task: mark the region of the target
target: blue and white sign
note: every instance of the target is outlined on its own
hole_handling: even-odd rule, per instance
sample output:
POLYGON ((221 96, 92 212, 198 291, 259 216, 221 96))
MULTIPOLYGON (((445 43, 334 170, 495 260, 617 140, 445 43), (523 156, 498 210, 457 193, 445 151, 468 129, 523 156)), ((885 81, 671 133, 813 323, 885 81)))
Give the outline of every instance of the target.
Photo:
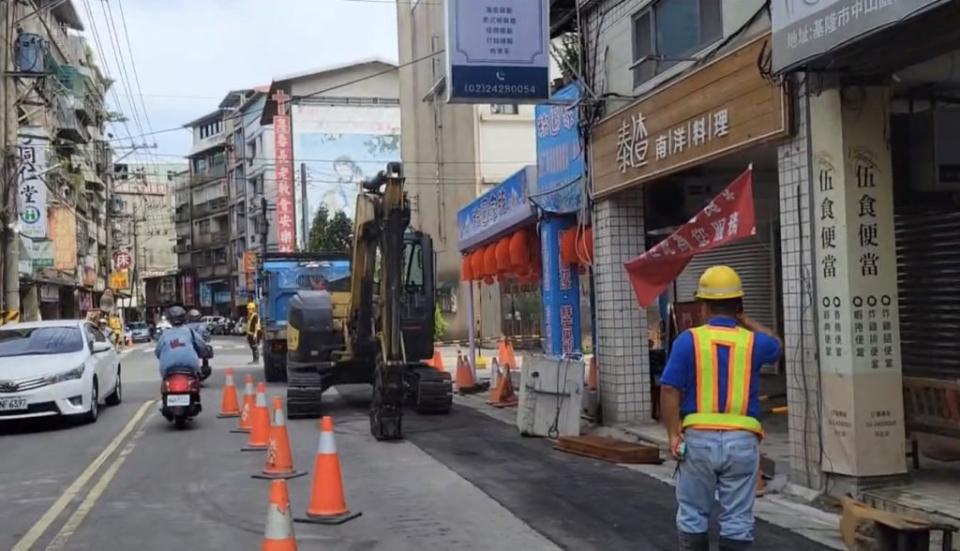
POLYGON ((208 307, 212 306, 213 298, 213 293, 212 289, 208 283, 201 282, 199 288, 199 301, 201 307, 208 307))
POLYGON ((446 0, 447 32, 446 40, 447 78, 447 101, 454 103, 529 103, 549 98, 549 9, 547 0, 446 0))
POLYGON ((541 287, 543 310, 544 352, 550 356, 559 357, 564 355, 582 352, 581 319, 579 296, 579 279, 576 266, 560 263, 560 232, 572 226, 576 223, 571 217, 553 217, 541 223, 541 249, 543 277, 541 287))
POLYGON ((535 112, 537 139, 537 184, 531 192, 534 202, 544 210, 557 213, 566 213, 579 211, 583 202, 585 168, 584 147, 579 128, 579 113, 578 102, 581 96, 580 84, 574 83, 560 90, 552 96, 550 103, 537 105, 535 112))
POLYGON ((528 199, 528 190, 536 178, 536 167, 528 166, 516 173, 497 186, 468 204, 458 211, 458 247, 460 251, 468 250, 493 238, 507 233, 535 219, 537 213, 528 199))

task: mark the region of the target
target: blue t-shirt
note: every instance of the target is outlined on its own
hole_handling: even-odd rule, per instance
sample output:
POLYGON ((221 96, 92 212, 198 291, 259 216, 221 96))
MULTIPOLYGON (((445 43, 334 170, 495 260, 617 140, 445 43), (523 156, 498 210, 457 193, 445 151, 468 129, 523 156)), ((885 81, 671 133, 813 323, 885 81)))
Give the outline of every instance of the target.
MULTIPOLYGON (((680 334, 674 342, 660 384, 675 388, 681 392, 681 418, 688 414, 697 412, 696 365, 692 331, 687 330, 680 334)), ((759 419, 761 410, 758 396, 760 367, 764 365, 774 364, 780 357, 781 351, 779 341, 773 337, 762 333, 754 332, 754 339, 747 415, 759 419)), ((719 411, 724 411, 727 392, 727 369, 729 358, 729 346, 718 345, 718 385, 719 411)), ((734 319, 726 317, 715 317, 708 320, 708 325, 733 328, 737 325, 734 319)))

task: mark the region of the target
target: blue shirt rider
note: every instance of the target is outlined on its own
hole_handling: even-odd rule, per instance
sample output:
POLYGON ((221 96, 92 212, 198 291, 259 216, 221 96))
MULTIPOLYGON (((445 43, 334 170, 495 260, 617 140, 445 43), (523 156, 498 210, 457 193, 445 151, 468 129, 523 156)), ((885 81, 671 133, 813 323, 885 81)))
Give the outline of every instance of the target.
POLYGON ((173 326, 164 331, 157 343, 154 353, 159 360, 159 370, 161 378, 165 377, 168 372, 174 369, 190 369, 200 377, 200 359, 210 354, 210 346, 204 342, 203 337, 198 333, 185 325, 186 312, 182 307, 174 306, 169 309, 167 316, 173 326))
POLYGON ((201 321, 201 313, 196 309, 191 309, 187 314, 187 321, 186 325, 199 333, 205 342, 209 342, 211 337, 210 329, 208 324, 201 321))

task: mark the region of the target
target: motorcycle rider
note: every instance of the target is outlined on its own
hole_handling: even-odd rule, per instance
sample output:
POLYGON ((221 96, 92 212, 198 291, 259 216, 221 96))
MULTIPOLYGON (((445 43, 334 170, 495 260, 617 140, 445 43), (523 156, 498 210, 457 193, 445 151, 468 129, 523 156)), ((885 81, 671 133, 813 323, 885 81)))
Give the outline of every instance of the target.
POLYGON ((201 357, 212 355, 212 349, 209 344, 205 343, 202 336, 192 329, 185 325, 187 312, 181 306, 173 306, 168 310, 167 317, 172 326, 163 332, 156 345, 155 354, 159 361, 159 368, 161 379, 165 378, 168 371, 179 368, 192 370, 199 378, 202 374, 200 370, 201 366, 201 357))

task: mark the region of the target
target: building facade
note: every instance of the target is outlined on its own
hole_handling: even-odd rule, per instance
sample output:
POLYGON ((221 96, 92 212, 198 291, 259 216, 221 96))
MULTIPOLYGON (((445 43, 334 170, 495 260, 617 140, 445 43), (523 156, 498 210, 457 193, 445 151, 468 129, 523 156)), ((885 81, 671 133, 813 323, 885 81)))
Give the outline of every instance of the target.
POLYGON ((112 151, 104 130, 109 116, 103 100, 112 81, 101 72, 82 34, 83 27, 72 1, 48 6, 42 1, 40 9, 21 3, 7 3, 20 29, 3 44, 12 54, 12 65, 5 76, 7 87, 14 87, 17 144, 10 144, 17 152, 19 167, 15 188, 17 222, 19 241, 6 241, 6 246, 19 246, 20 320, 75 318, 98 307, 99 298, 107 286, 110 237, 107 231, 107 200, 112 168, 112 151))
MULTIPOLYGON (((458 249, 457 211, 528 165, 537 165, 534 125, 534 107, 530 105, 455 105, 445 103, 445 60, 441 54, 445 47, 445 24, 443 4, 438 2, 397 3, 398 22, 400 107, 402 126, 401 151, 407 175, 409 192, 416 205, 412 223, 419 229, 432 235, 436 252, 438 300, 447 324, 446 339, 466 339, 469 321, 467 312, 468 288, 460 282, 461 253, 458 249)), ((499 338, 512 324, 506 323, 499 285, 480 287, 474 322, 482 339, 499 338)), ((528 325, 517 324, 518 331, 526 333, 528 325)), ((514 309, 506 308, 511 317, 514 309)))

